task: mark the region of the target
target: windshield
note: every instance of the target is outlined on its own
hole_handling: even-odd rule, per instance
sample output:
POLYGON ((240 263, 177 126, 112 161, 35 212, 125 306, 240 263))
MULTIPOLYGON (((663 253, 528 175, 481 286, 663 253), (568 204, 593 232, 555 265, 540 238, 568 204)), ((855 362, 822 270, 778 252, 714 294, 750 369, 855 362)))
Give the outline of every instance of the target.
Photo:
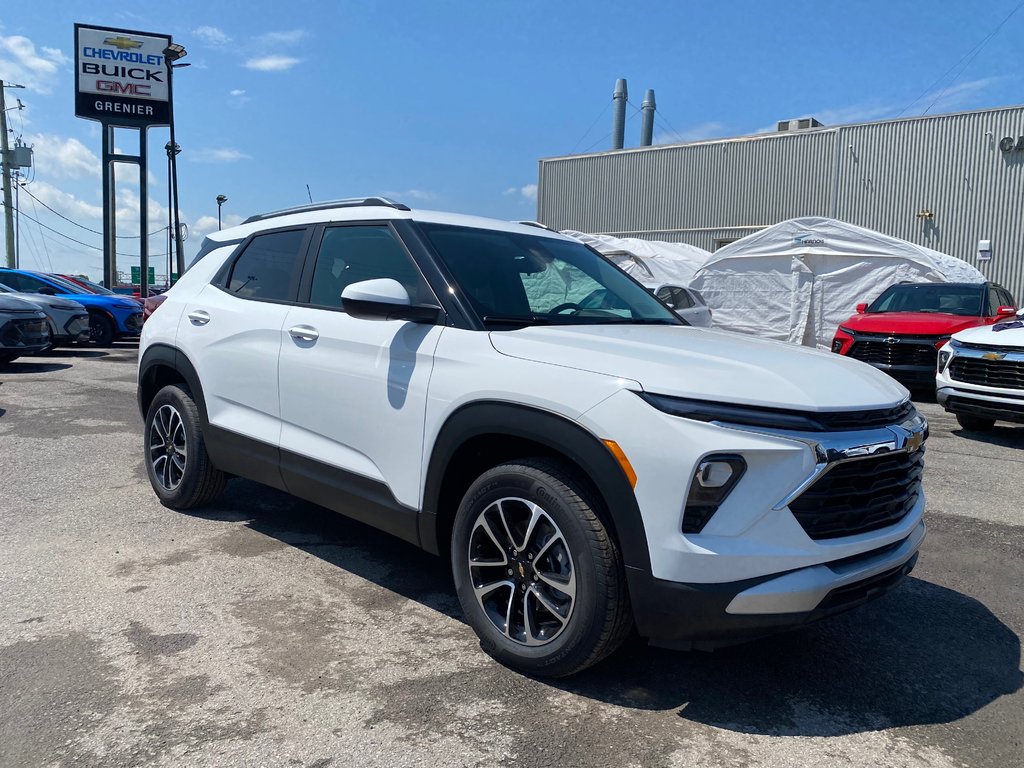
POLYGON ((65 293, 82 294, 88 294, 90 292, 78 285, 52 274, 45 274, 45 279, 63 289, 65 293))
POLYGON ((75 278, 88 290, 96 294, 107 295, 116 295, 115 292, 89 280, 82 278, 75 278))
POLYGON ((686 324, 645 289, 608 261, 580 243, 548 237, 437 224, 418 223, 475 311, 489 328, 512 328, 527 325, 658 324, 679 325, 686 324))
POLYGON ((961 285, 937 283, 909 284, 892 286, 880 295, 867 309, 868 313, 909 312, 942 313, 967 316, 983 316, 984 285, 961 285))

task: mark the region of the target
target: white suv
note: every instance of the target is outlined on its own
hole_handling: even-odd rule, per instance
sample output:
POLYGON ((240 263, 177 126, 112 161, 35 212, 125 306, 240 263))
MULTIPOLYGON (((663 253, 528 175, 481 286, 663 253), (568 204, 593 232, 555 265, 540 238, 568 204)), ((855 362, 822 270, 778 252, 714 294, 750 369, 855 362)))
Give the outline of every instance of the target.
POLYGON ((674 648, 712 647, 789 628, 856 606, 890 589, 913 567, 924 533, 921 478, 926 425, 898 383, 864 363, 812 350, 691 327, 599 253, 571 238, 525 225, 410 209, 378 197, 266 214, 209 237, 196 260, 143 328, 137 397, 145 420, 146 464, 154 490, 165 505, 180 510, 211 502, 230 475, 250 478, 331 508, 449 558, 462 608, 488 654, 532 674, 567 676, 612 653, 633 627, 653 643, 674 648), (615 298, 610 309, 587 309, 578 303, 598 289, 615 298))
POLYGON ((992 325, 975 327, 958 332, 939 352, 936 380, 937 400, 946 410, 955 414, 960 425, 967 430, 990 431, 998 420, 1024 424, 1024 310, 1020 310, 1015 318, 992 325))

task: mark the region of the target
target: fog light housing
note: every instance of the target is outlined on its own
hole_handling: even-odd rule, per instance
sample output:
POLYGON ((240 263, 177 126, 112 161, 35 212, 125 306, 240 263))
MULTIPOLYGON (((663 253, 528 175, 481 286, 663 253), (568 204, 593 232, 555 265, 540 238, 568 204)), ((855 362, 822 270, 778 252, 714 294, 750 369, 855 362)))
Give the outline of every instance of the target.
POLYGON ((843 343, 842 339, 837 338, 833 340, 831 351, 834 353, 840 353, 842 349, 843 343))
POLYGON ((705 457, 698 465, 691 480, 682 523, 682 532, 693 534, 700 533, 740 480, 746 470, 746 463, 742 457, 734 454, 719 454, 705 457))
POLYGON ((940 351, 938 357, 938 365, 937 370, 940 374, 945 368, 947 364, 952 356, 951 352, 947 351, 940 351))

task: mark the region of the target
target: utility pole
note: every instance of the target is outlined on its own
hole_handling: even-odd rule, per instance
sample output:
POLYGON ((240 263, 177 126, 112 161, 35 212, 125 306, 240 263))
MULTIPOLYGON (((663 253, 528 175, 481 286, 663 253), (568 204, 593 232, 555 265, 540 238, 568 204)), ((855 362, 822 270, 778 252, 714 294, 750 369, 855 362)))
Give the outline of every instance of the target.
POLYGON ((3 177, 3 196, 5 227, 5 245, 6 263, 8 268, 15 268, 15 243, 13 217, 12 191, 11 186, 10 171, 13 165, 9 144, 4 93, 4 88, 23 88, 24 86, 13 84, 6 84, 0 79, 0 138, 0 152, 0 171, 3 177))

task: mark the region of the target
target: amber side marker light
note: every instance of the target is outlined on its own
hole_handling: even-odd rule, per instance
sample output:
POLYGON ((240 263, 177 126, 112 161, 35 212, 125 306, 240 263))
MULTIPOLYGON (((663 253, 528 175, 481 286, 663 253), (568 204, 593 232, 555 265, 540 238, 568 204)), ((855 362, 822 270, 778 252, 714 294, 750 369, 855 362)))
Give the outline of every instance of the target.
POLYGON ((624 472, 632 488, 636 488, 637 476, 624 452, 618 444, 613 440, 605 439, 603 442, 612 454, 624 472))

